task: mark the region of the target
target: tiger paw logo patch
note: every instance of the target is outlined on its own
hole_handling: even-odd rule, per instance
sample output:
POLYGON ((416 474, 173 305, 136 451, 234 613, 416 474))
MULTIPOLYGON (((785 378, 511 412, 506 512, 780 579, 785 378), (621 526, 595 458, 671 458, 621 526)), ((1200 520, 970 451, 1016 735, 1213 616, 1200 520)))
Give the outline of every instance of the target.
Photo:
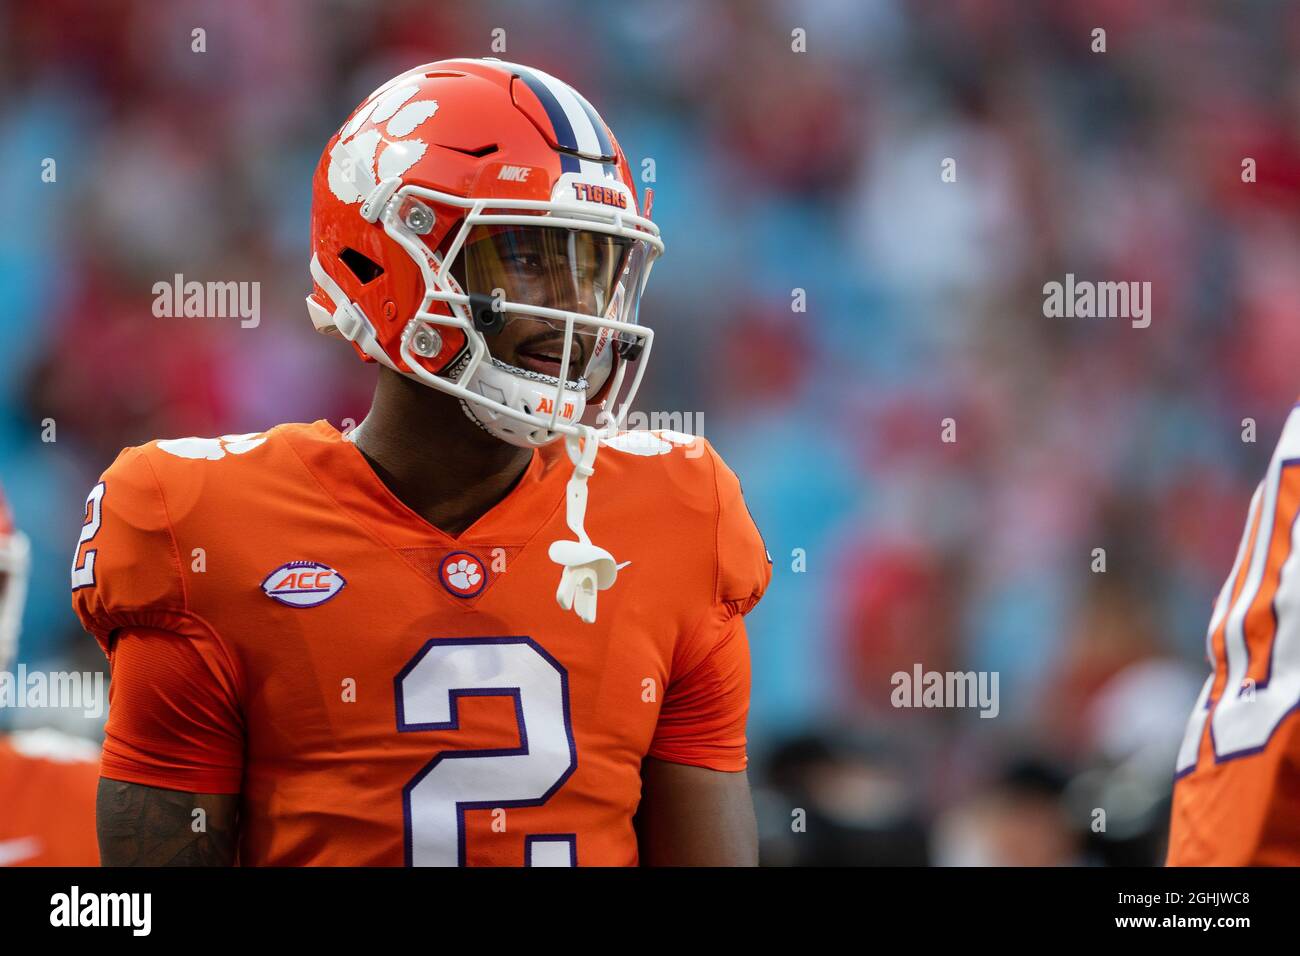
POLYGON ((453 595, 465 598, 477 596, 486 585, 486 575, 483 562, 476 556, 466 551, 455 551, 443 558, 439 566, 439 578, 444 587, 453 595))
POLYGON ((321 605, 338 594, 346 584, 345 578, 334 569, 318 562, 297 561, 284 564, 272 571, 262 582, 261 587, 267 596, 280 603, 291 607, 306 608, 321 605))

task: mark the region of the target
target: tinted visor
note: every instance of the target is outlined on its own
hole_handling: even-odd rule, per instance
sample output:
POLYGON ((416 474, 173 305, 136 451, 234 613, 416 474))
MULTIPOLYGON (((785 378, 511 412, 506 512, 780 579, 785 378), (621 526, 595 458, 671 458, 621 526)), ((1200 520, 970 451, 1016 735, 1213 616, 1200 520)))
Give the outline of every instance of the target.
POLYGON ((478 225, 472 228, 466 244, 466 276, 470 292, 489 293, 501 289, 506 300, 605 317, 635 241, 604 233, 543 226, 496 226, 478 225))
MULTIPOLYGON (((509 303, 562 310, 599 318, 634 322, 647 257, 636 239, 601 232, 543 225, 478 225, 472 226, 462 254, 451 270, 468 293, 490 296, 505 304, 502 330, 486 336, 492 355, 506 364, 558 378, 566 322, 510 311, 509 303)), ((612 371, 617 333, 575 321, 566 380, 572 386, 584 380, 589 396, 599 390, 612 371)))

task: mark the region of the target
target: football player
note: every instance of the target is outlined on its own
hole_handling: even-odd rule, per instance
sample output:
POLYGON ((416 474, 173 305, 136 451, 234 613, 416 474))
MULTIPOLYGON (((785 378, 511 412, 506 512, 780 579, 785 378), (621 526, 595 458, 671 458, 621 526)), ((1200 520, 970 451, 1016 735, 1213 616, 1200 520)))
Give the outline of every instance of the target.
POLYGON ((1207 632, 1206 651, 1212 670, 1192 711, 1177 762, 1168 857, 1168 865, 1242 866, 1247 865, 1300 865, 1300 578, 1296 558, 1297 517, 1300 513, 1300 405, 1292 409, 1266 475, 1254 493, 1235 562, 1217 598, 1207 632))
POLYGON ((539 70, 495 60, 457 59, 419 66, 371 93, 328 142, 313 181, 310 317, 318 331, 344 339, 379 371, 372 407, 360 425, 344 434, 326 421, 278 426, 262 433, 158 441, 123 451, 91 492, 72 570, 75 610, 111 660, 112 684, 99 805, 101 852, 111 864, 379 865, 754 865, 756 833, 745 769, 749 658, 743 618, 768 586, 771 566, 733 474, 705 441, 677 433, 619 433, 651 350, 652 332, 638 322, 638 302, 663 241, 638 196, 627 158, 595 108, 572 87, 539 70))
MULTIPOLYGON (((97 866, 99 861, 95 832, 95 804, 98 775, 97 749, 93 744, 50 730, 39 730, 0 735, 0 866, 97 866)), ((29 541, 16 527, 0 489, 0 673, 7 673, 16 655, 29 563, 29 541)))

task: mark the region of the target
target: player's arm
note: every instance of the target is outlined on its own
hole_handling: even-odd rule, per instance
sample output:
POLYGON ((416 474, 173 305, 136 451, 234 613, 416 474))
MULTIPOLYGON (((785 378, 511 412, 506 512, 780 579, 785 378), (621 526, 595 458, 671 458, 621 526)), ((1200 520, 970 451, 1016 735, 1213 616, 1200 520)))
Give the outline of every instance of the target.
POLYGON ((238 796, 229 794, 196 794, 101 778, 97 798, 97 824, 101 861, 103 866, 229 866, 234 864, 237 850, 237 830, 238 796))
POLYGON ((750 678, 749 647, 742 616, 733 613, 721 623, 708 625, 717 639, 711 651, 669 685, 652 745, 642 764, 642 799, 635 822, 641 864, 655 866, 757 866, 756 820, 747 776, 746 733, 750 678))
POLYGON ((758 862, 757 830, 747 774, 743 771, 727 772, 670 762, 647 757, 642 766, 642 801, 635 821, 641 864, 651 866, 756 866, 758 862))
POLYGON ((215 640, 150 628, 133 627, 115 632, 110 647, 112 678, 97 803, 97 827, 103 864, 141 866, 222 866, 235 862, 244 743, 241 720, 231 687, 225 655, 215 640))
POLYGON ((218 634, 189 605, 182 566, 162 487, 144 450, 128 448, 106 472, 90 494, 72 568, 72 603, 77 615, 109 659, 111 678, 97 805, 97 827, 104 865, 226 865, 235 859, 236 809, 243 776, 244 730, 238 667, 218 634))
POLYGON ((645 865, 756 866, 758 862, 756 820, 748 782, 746 729, 750 694, 750 648, 743 616, 756 605, 771 579, 771 567, 763 542, 742 498, 738 480, 705 441, 706 460, 711 464, 716 490, 715 561, 708 577, 698 576, 714 585, 710 598, 675 650, 672 673, 660 711, 655 735, 642 766, 642 799, 635 822, 641 862, 645 865))

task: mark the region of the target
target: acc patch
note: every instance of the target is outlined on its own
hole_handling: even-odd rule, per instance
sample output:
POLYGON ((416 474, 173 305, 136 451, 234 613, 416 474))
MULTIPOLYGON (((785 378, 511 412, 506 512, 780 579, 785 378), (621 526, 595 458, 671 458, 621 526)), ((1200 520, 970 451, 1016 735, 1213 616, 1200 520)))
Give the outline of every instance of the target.
POLYGON ((261 588, 268 597, 288 606, 302 608, 317 606, 326 602, 339 593, 347 582, 336 570, 318 562, 294 561, 282 565, 271 572, 261 584, 261 588))
POLYGON ((439 577, 441 582, 450 593, 456 596, 466 598, 477 596, 485 588, 487 580, 483 562, 473 554, 463 551, 455 551, 444 557, 439 566, 439 577))

